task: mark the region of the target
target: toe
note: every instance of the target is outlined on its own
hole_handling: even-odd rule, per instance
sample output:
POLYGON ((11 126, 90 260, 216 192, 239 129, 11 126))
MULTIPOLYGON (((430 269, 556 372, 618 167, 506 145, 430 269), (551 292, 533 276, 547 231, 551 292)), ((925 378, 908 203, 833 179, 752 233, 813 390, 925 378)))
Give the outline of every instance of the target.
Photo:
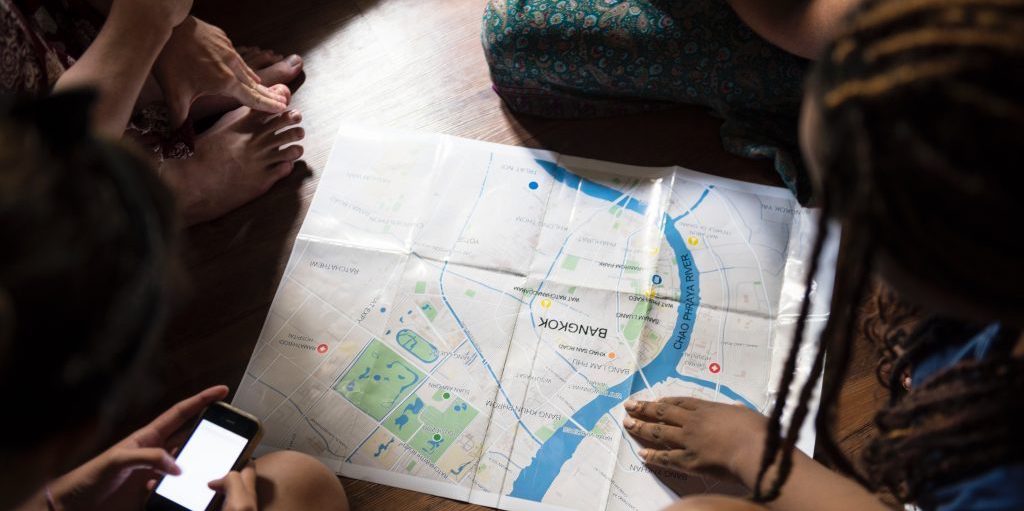
POLYGON ((305 135, 304 129, 300 127, 296 127, 282 131, 274 135, 271 142, 273 147, 279 147, 302 140, 305 135))
POLYGON ((303 147, 298 145, 292 145, 276 151, 272 154, 274 163, 285 162, 293 162, 301 158, 304 151, 303 147))
POLYGON ((257 47, 237 47, 236 50, 248 66, 257 70, 263 69, 275 65, 284 59, 272 51, 262 49, 257 47))
POLYGON ((287 58, 277 58, 271 65, 263 66, 258 66, 257 74, 259 75, 263 83, 268 85, 289 83, 296 79, 303 69, 303 60, 297 55, 292 55, 287 58))
POLYGON ((261 184, 260 195, 267 192, 275 184, 282 179, 288 176, 293 170, 295 165, 294 161, 286 161, 273 164, 267 167, 266 173, 261 184))
POLYGON ((273 165, 269 168, 269 172, 274 182, 288 176, 294 169, 295 165, 295 161, 284 161, 273 165))
POLYGON ((277 116, 269 118, 266 123, 266 132, 272 134, 287 127, 295 125, 302 121, 302 114, 297 110, 293 110, 281 114, 277 116))

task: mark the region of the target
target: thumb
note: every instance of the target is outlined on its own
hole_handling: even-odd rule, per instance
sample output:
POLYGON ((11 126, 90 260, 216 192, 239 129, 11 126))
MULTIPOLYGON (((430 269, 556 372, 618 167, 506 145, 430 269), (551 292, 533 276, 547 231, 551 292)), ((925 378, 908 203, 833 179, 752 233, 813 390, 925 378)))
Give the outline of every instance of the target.
POLYGON ((140 469, 148 469, 162 474, 179 475, 182 471, 167 451, 161 448, 127 448, 118 450, 111 454, 110 466, 116 470, 121 471, 127 470, 132 471, 140 469))
POLYGON ((225 477, 215 480, 208 482, 208 487, 212 490, 218 493, 226 493, 228 484, 225 477))
POLYGON ((188 118, 194 99, 194 95, 189 93, 188 91, 180 90, 176 87, 169 87, 165 94, 165 101, 167 105, 172 129, 176 129, 182 126, 188 118))

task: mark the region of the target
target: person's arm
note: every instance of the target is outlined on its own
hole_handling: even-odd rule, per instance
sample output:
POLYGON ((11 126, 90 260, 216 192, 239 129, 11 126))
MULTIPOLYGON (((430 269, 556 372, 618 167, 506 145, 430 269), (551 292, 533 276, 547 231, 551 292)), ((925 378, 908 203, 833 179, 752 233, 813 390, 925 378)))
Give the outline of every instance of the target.
MULTIPOLYGON (((227 36, 222 30, 191 15, 176 24, 155 61, 151 63, 153 74, 160 87, 169 110, 172 126, 176 128, 184 123, 195 100, 202 96, 221 95, 233 98, 243 105, 268 113, 281 113, 287 109, 287 99, 262 84, 259 77, 240 56, 227 36)), ((88 0, 89 5, 103 15, 110 16, 114 0, 88 0)))
POLYGON ((842 20, 849 11, 861 2, 859 0, 728 0, 728 2, 744 23, 766 40, 788 52, 809 59, 815 59, 826 45, 834 36, 842 20))
POLYGON ((98 134, 116 138, 121 137, 130 119, 137 98, 159 53, 171 35, 173 28, 183 20, 191 8, 191 0, 176 0, 156 2, 142 2, 135 0, 117 0, 111 6, 110 13, 99 34, 80 59, 59 78, 53 90, 57 91, 88 86, 98 90, 99 98, 93 112, 93 127, 98 134))
MULTIPOLYGON (((793 454, 793 465, 791 473, 782 488, 779 498, 767 504, 768 509, 792 511, 837 511, 855 509, 865 511, 883 511, 888 509, 878 498, 854 481, 831 470, 809 457, 796 448, 793 454)), ((756 458, 748 458, 746 462, 738 466, 737 474, 750 489, 756 480, 762 445, 760 443, 756 458)), ((766 476, 766 484, 774 479, 774 470, 770 470, 766 476)))

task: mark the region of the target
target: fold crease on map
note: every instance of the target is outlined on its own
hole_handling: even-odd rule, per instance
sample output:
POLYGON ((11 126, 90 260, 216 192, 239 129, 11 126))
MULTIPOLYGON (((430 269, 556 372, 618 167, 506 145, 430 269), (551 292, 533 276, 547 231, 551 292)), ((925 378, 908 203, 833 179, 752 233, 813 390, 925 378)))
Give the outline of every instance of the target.
MULTIPOLYGON (((636 510, 661 508, 683 493, 737 490, 710 479, 649 469, 637 456, 638 446, 621 427, 624 400, 684 396, 741 404, 761 412, 769 411, 799 306, 815 220, 783 189, 734 181, 681 168, 634 167, 440 135, 344 127, 339 133, 234 403, 261 417, 267 429, 262 450, 294 449, 315 455, 339 474, 506 509, 636 510)), ((814 309, 808 335, 816 337, 827 316, 833 264, 826 262, 816 282, 814 309)), ((810 453, 814 439, 810 428, 802 435, 800 447, 810 453)), ((808 374, 810 343, 799 363, 800 376, 808 374)))

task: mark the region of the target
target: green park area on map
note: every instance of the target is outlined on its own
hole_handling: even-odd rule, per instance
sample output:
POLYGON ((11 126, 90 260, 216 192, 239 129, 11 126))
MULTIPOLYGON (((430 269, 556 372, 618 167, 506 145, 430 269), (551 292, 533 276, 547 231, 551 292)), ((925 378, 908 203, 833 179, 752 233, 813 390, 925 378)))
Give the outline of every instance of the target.
POLYGON ((357 407, 377 420, 383 419, 396 403, 408 396, 425 375, 378 340, 374 338, 334 388, 357 407))

